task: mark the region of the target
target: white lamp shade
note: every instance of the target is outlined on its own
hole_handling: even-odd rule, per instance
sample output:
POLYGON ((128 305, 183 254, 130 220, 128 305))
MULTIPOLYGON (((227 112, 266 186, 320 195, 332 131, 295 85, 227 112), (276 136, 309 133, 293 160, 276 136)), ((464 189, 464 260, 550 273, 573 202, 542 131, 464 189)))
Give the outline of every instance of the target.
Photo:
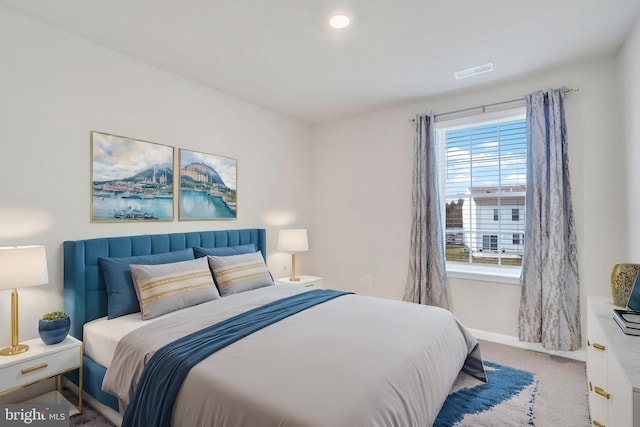
POLYGON ((11 247, 0 247, 0 289, 9 289, 40 285, 48 283, 48 275, 45 246, 13 246, 11 247))
POLYGON ((308 251, 307 229, 284 229, 280 230, 278 238, 277 249, 281 251, 288 251, 293 252, 308 251))

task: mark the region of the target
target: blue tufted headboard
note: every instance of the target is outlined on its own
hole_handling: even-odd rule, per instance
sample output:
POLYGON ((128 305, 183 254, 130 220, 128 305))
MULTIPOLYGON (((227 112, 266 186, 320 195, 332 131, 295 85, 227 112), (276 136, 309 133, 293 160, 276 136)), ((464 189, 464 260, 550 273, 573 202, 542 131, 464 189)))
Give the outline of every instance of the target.
POLYGON ((104 281, 98 265, 98 259, 104 257, 122 257, 155 254, 182 250, 192 247, 226 247, 253 243, 266 259, 266 229, 239 229, 232 230, 193 232, 89 239, 64 242, 64 306, 71 319, 71 335, 82 340, 84 323, 107 315, 107 294, 104 281))

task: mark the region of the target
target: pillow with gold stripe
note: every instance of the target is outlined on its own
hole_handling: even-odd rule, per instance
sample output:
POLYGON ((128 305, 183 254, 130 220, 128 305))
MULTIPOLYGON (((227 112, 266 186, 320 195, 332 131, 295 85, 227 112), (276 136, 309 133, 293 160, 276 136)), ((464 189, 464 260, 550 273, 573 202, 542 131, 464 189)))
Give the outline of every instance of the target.
POLYGON ((130 268, 136 292, 140 305, 143 320, 151 319, 160 315, 195 305, 211 300, 219 298, 220 295, 215 285, 207 262, 205 258, 166 264, 154 265, 141 265, 131 264, 130 268))
POLYGON ((261 251, 251 253, 227 256, 208 256, 209 264, 213 272, 221 297, 266 286, 275 285, 262 256, 261 251))

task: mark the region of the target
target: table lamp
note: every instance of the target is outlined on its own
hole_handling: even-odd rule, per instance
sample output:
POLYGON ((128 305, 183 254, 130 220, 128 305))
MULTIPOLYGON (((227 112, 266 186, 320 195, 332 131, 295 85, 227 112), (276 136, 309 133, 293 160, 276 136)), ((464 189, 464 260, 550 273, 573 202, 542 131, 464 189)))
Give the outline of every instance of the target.
POLYGON ((290 281, 300 281, 300 278, 295 276, 295 253, 308 250, 307 229, 284 229, 280 230, 278 238, 277 249, 281 251, 288 251, 292 252, 292 264, 290 281))
POLYGON ((0 356, 8 356, 26 352, 28 349, 28 345, 20 345, 18 342, 18 297, 17 288, 46 284, 48 280, 46 253, 44 246, 13 246, 9 247, 0 247, 0 290, 12 289, 11 300, 11 345, 0 350, 0 356))

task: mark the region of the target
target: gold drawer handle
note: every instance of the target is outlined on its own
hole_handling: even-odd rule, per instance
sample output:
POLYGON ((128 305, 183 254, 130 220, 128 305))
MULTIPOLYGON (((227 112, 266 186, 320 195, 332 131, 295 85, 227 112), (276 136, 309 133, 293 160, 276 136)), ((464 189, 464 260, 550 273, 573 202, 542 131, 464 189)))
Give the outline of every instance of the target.
POLYGON ((593 423, 594 426, 597 427, 606 427, 605 425, 599 422, 594 420, 593 423))
POLYGON ((601 388, 596 386, 594 389, 595 393, 606 398, 606 399, 610 399, 610 394, 605 391, 605 390, 601 388))
POLYGON ((26 368, 21 371, 23 373, 21 374, 26 374, 42 369, 46 368, 48 366, 47 363, 44 363, 42 364, 28 368, 26 368))
POLYGON ((598 350, 605 351, 606 349, 605 345, 600 344, 596 343, 593 343, 593 347, 598 350))
POLYGON ((312 287, 317 286, 313 283, 311 284, 303 285, 306 287, 312 287))

